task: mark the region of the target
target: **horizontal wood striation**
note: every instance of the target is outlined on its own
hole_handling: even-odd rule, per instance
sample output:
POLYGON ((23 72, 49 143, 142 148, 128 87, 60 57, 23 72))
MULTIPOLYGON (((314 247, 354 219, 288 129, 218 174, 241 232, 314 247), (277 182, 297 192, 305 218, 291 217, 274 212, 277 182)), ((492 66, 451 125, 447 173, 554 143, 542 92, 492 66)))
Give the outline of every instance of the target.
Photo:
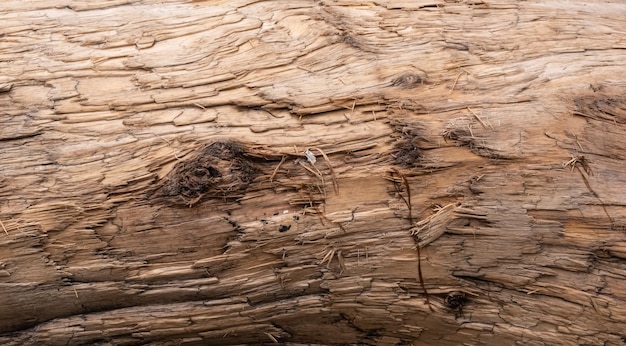
POLYGON ((0 223, 0 343, 7 345, 227 345, 268 343, 405 345, 512 344, 621 345, 625 342, 626 174, 624 170, 626 9, 620 2, 552 1, 397 1, 389 2, 317 1, 41 1, 3 1, 0 5, 0 223), (416 243, 420 243, 423 286, 419 279, 416 243))

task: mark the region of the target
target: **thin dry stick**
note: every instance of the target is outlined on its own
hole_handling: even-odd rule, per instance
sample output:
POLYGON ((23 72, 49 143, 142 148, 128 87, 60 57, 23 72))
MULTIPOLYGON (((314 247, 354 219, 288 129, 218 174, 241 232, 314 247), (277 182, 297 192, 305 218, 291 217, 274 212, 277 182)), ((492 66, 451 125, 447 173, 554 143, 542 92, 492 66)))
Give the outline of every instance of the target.
MULTIPOLYGON (((396 190, 400 196, 407 206, 409 214, 408 216, 411 228, 413 226, 412 207, 411 202, 411 198, 410 187, 408 181, 404 175, 396 169, 394 167, 393 172, 400 176, 406 188, 407 198, 405 199, 400 192, 400 189, 397 183, 396 184, 394 180, 394 186, 396 190)), ((423 291, 425 296, 426 302, 431 312, 434 312, 434 310, 430 303, 429 296, 424 283, 421 266, 421 256, 419 243, 419 239, 416 239, 416 245, 418 257, 418 275, 421 287, 423 291)))
MULTIPOLYGON (((327 196, 326 189, 325 180, 321 171, 317 168, 315 164, 315 160, 311 160, 309 157, 308 161, 311 165, 315 171, 312 170, 306 166, 306 164, 299 160, 298 161, 299 164, 304 168, 310 172, 315 175, 321 180, 322 186, 321 191, 323 195, 323 196, 325 200, 327 196)), ((308 148, 306 152, 309 152, 308 148)), ((307 157, 308 159, 308 155, 307 153, 307 157)))
POLYGON ((330 249, 329 249, 324 257, 320 263, 321 264, 323 265, 326 261, 328 261, 327 268, 329 267, 335 254, 335 250, 336 249, 332 248, 330 249))
POLYGON ((306 164, 301 161, 297 162, 305 169, 317 177, 321 179, 320 180, 324 181, 324 179, 321 173, 313 164, 312 166, 316 169, 314 170, 306 166, 306 164))
POLYGON ((279 343, 279 342, 271 333, 265 332, 263 333, 274 343, 279 343))
MULTIPOLYGON (((483 128, 487 129, 487 126, 481 118, 473 111, 472 111, 470 107, 467 107, 468 111, 470 111, 472 114, 479 122, 483 127, 483 128)), ((494 129, 492 128, 491 128, 492 130, 494 129)), ((491 127, 490 125, 489 127, 491 127)))
MULTIPOLYGON (((167 145, 167 146, 172 147, 172 146, 171 142, 166 139, 160 135, 154 132, 151 132, 151 133, 159 138, 164 141, 167 145)), ((178 161, 181 161, 181 159, 177 154, 175 151, 174 156, 178 161)), ((182 115, 182 112, 181 113, 182 115)))
POLYGON ((285 162, 286 158, 286 156, 283 156, 281 160, 274 170, 272 174, 269 179, 271 183, 272 181, 273 183, 273 179, 277 173, 282 164, 285 162))
POLYGON ((322 186, 321 187, 320 189, 318 185, 318 187, 324 198, 325 201, 327 197, 326 189, 325 180, 321 171, 313 164, 310 165, 316 170, 317 174, 321 181, 322 186))
POLYGON ((453 92, 455 87, 457 84, 459 79, 463 73, 468 73, 467 71, 463 70, 462 72, 458 74, 449 93, 452 93, 453 92))
POLYGON ((325 160, 329 168, 330 174, 331 172, 331 177, 333 184, 334 189, 336 194, 338 194, 338 185, 336 176, 332 165, 328 157, 325 153, 324 151, 319 148, 312 148, 320 152, 323 157, 325 160))

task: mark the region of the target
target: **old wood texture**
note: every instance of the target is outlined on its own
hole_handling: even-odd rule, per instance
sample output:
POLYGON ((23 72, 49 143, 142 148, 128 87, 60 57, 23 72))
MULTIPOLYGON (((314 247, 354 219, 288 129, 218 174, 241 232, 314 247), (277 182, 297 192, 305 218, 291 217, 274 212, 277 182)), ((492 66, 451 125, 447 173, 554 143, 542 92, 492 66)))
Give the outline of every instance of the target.
POLYGON ((623 345, 626 341, 626 49, 626 7, 622 1, 481 0, 343 1, 139 1, 7 0, 0 2, 0 222, 0 345, 224 345, 249 343, 419 345, 623 345), (418 242, 423 283, 418 276, 418 242))

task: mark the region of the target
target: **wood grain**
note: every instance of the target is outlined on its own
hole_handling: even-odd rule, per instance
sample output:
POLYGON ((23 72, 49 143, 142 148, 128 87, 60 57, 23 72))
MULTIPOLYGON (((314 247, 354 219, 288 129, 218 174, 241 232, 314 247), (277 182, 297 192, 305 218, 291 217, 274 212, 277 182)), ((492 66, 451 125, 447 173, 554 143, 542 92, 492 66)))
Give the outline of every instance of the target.
POLYGON ((225 345, 270 343, 410 345, 508 344, 621 345, 625 342, 626 174, 624 170, 626 127, 626 8, 618 1, 352 1, 133 1, 11 0, 0 3, 0 223, 0 344, 11 345, 225 345), (393 179, 394 170, 407 177, 412 197, 410 214, 393 179), (418 276, 416 242, 420 242, 422 275, 434 311, 430 311, 418 276), (217 151, 215 143, 233 143, 238 150, 217 151))

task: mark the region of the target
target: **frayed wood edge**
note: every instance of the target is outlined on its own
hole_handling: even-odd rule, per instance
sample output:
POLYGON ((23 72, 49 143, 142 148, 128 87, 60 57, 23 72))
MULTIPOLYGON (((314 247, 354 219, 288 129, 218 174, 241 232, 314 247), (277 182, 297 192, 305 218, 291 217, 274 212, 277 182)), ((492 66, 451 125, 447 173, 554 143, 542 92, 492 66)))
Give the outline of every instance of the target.
POLYGON ((411 229, 411 234, 418 243, 418 246, 422 248, 436 240, 444 234, 449 223, 453 220, 457 218, 455 214, 459 209, 461 203, 457 202, 452 202, 438 209, 436 213, 417 223, 416 226, 411 229))
POLYGON ((340 276, 344 273, 346 268, 344 259, 342 255, 342 251, 341 250, 337 251, 334 247, 329 249, 328 250, 320 263, 322 265, 326 264, 326 268, 330 269, 330 266, 332 261, 336 254, 338 265, 339 263, 340 269, 339 276, 340 276))

